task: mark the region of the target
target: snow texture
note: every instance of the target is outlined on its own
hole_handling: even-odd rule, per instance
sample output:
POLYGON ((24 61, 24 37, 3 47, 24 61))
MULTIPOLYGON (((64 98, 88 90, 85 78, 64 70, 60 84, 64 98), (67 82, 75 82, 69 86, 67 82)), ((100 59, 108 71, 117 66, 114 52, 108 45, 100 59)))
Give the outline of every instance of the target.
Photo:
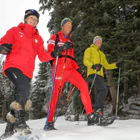
MULTIPOLYGON (((31 127, 32 133, 32 135, 38 135, 40 139, 41 140, 140 140, 140 120, 135 120, 137 119, 131 120, 115 120, 115 122, 111 125, 106 127, 96 126, 97 125, 91 126, 87 126, 87 122, 86 121, 82 121, 78 122, 77 121, 73 122, 69 121, 66 121, 63 116, 61 117, 59 117, 55 124, 55 127, 59 130, 45 131, 43 129, 44 125, 46 120, 46 118, 42 119, 34 120, 27 121, 27 124, 31 127)), ((4 131, 6 124, 4 123, 5 124, 0 124, 0 135, 4 133, 4 131)), ((7 140, 16 140, 17 138, 17 134, 15 134, 11 137, 6 139, 7 140)))

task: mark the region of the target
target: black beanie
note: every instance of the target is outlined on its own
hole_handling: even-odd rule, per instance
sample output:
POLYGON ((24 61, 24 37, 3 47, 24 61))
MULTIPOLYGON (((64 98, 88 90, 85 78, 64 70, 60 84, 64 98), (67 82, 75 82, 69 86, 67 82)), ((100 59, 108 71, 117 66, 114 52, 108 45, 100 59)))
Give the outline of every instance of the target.
POLYGON ((36 16, 39 22, 39 18, 40 14, 35 10, 33 9, 29 9, 25 11, 24 21, 28 16, 32 15, 36 16))

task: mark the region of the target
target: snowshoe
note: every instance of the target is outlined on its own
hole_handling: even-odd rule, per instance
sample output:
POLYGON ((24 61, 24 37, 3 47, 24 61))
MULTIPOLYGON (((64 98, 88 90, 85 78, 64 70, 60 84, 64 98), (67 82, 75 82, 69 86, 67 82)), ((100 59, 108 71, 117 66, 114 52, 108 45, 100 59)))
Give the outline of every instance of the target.
POLYGON ((44 130, 47 131, 54 130, 58 130, 54 127, 54 123, 48 123, 48 124, 44 126, 44 130))
POLYGON ((9 122, 8 121, 6 127, 5 132, 0 138, 0 140, 5 139, 13 135, 14 133, 14 129, 13 131, 14 126, 14 122, 13 124, 9 122))
POLYGON ((115 119, 115 118, 116 117, 112 116, 108 117, 110 116, 100 115, 98 119, 98 121, 97 125, 100 126, 107 126, 113 123, 115 119))
POLYGON ((95 114, 96 118, 96 124, 99 126, 107 126, 113 123, 115 119, 115 116, 108 116, 104 115, 102 110, 100 107, 96 112, 95 114))
POLYGON ((26 131, 26 133, 32 133, 31 132, 31 131, 28 125, 26 124, 21 124, 17 126, 15 126, 14 130, 15 132, 19 132, 26 131), (28 131, 29 132, 27 132, 27 131, 28 131))
POLYGON ((90 126, 95 124, 97 118, 93 112, 91 113, 87 116, 87 125, 90 126))
POLYGON ((26 128, 22 130, 21 133, 23 135, 27 135, 32 133, 30 129, 28 128, 26 128))
POLYGON ((0 136, 0 140, 2 140, 12 136, 14 133, 15 132, 5 132, 4 134, 0 136))
POLYGON ((28 135, 32 133, 29 128, 25 128, 27 129, 23 129, 20 134, 20 136, 24 136, 28 135))
POLYGON ((15 133, 13 132, 5 132, 4 134, 0 136, 0 140, 2 140, 10 137, 15 133))
POLYGON ((9 137, 13 135, 14 133, 15 119, 16 121, 13 110, 12 109, 9 113, 8 112, 6 116, 7 122, 7 123, 6 127, 5 132, 0 138, 1 140, 9 137))
POLYGON ((34 138, 31 134, 31 133, 30 129, 26 128, 27 129, 23 129, 21 132, 20 134, 19 132, 18 138, 17 136, 18 140, 38 140, 39 138, 38 139, 34 139, 34 138), (31 138, 33 139, 30 139, 31 138))
POLYGON ((16 138, 19 140, 40 140, 39 136, 37 135, 31 135, 27 134, 29 135, 20 135, 16 138))
POLYGON ((20 132, 25 131, 29 131, 27 132, 25 133, 31 133, 29 126, 27 125, 24 118, 25 114, 25 111, 23 110, 17 111, 15 110, 16 121, 15 124, 14 130, 17 132, 22 131, 20 132))

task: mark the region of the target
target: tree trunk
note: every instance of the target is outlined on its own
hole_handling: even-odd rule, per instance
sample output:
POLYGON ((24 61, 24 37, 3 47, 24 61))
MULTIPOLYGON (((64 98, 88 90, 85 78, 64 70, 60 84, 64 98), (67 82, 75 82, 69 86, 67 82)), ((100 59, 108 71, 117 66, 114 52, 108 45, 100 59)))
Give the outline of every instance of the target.
POLYGON ((138 86, 138 94, 140 94, 140 73, 137 73, 138 86))
MULTIPOLYGON (((128 85, 128 78, 127 77, 125 78, 124 76, 124 103, 127 104, 128 102, 129 93, 128 90, 129 90, 128 85)), ((124 72, 127 71, 127 68, 125 64, 124 67, 124 72)))
POLYGON ((6 101, 4 100, 2 107, 2 120, 6 120, 6 117, 5 117, 7 113, 6 108, 6 101))
POLYGON ((117 91, 116 88, 117 90, 116 85, 113 79, 113 71, 107 71, 105 72, 106 74, 107 79, 109 87, 109 88, 111 95, 113 108, 112 109, 112 113, 115 114, 116 109, 116 105, 117 93, 116 95, 117 91))

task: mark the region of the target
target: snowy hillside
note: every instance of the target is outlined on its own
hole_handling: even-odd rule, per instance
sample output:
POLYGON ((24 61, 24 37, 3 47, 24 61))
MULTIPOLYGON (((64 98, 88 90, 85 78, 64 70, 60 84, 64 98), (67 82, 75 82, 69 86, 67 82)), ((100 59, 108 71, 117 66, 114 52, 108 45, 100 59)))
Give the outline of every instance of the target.
MULTIPOLYGON (((86 121, 80 122, 78 126, 78 122, 74 122, 66 121, 65 122, 64 117, 60 117, 56 122, 55 127, 59 130, 47 131, 42 130, 43 126, 44 128, 45 120, 47 119, 44 119, 28 121, 27 122, 31 128, 33 133, 33 135, 38 135, 40 139, 41 140, 140 140, 140 120, 117 120, 111 125, 107 127, 96 126, 87 126, 86 121)), ((6 124, 0 124, 0 135, 3 134, 5 127, 6 124)), ((16 133, 15 135, 5 140, 16 140, 16 133)))

